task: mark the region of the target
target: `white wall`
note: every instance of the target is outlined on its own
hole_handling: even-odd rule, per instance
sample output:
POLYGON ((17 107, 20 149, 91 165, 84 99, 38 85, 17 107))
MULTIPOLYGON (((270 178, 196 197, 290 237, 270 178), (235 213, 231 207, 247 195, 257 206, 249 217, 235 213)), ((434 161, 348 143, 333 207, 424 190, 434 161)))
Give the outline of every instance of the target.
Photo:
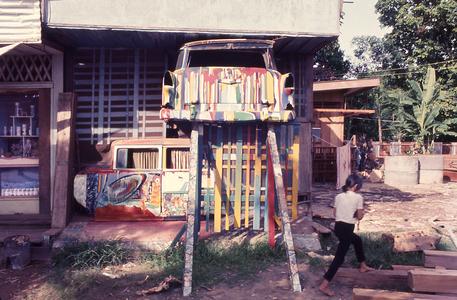
POLYGON ((277 34, 295 36, 337 36, 339 32, 339 20, 341 5, 341 0, 174 0, 149 0, 145 1, 131 0, 47 0, 45 4, 45 22, 49 27, 68 28, 91 28, 133 30, 171 31, 237 33, 247 34, 251 33, 262 34, 277 34))

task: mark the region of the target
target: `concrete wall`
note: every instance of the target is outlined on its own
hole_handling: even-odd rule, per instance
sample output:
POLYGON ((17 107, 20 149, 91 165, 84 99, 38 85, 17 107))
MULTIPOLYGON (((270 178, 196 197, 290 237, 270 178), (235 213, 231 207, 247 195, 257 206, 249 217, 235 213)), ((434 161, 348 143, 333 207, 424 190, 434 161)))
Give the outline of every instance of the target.
POLYGON ((122 0, 47 0, 45 4, 44 21, 48 27, 67 28, 90 28, 136 30, 206 32, 255 34, 263 34, 301 36, 339 36, 339 24, 342 1, 338 0, 258 0, 254 1, 236 0, 176 0, 172 1, 166 0, 144 1, 122 0))
POLYGON ((40 8, 40 0, 0 0, 0 44, 11 44, 19 42, 41 42, 41 31, 40 8))

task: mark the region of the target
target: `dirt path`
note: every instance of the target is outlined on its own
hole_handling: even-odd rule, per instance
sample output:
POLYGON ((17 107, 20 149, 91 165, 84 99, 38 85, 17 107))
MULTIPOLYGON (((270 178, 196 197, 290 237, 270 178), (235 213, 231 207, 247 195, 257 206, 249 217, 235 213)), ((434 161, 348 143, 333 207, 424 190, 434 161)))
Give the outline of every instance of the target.
MULTIPOLYGON (((138 278, 137 269, 133 269, 125 273, 123 279, 106 279, 88 289, 83 287, 76 299, 117 299, 147 299, 166 300, 189 299, 285 299, 299 300, 306 299, 312 300, 327 299, 351 299, 351 287, 335 285, 334 289, 338 296, 331 298, 322 295, 317 289, 323 270, 318 268, 311 269, 309 265, 299 264, 301 279, 304 289, 303 293, 292 293, 289 284, 287 263, 271 266, 249 278, 233 280, 219 283, 211 287, 197 287, 191 297, 183 299, 181 287, 160 294, 144 297, 135 295, 136 291, 151 287, 147 283, 141 286, 135 284, 138 278)), ((39 300, 62 299, 62 288, 52 283, 49 265, 33 265, 20 272, 3 270, 0 274, 0 299, 33 299, 39 300)))
MULTIPOLYGON (((394 188, 381 184, 368 184, 364 185, 363 194, 367 210, 366 216, 360 224, 360 230, 366 232, 382 232, 431 229, 430 222, 434 221, 449 227, 457 228, 457 184, 453 183, 437 185, 420 185, 413 187, 394 188)), ((228 279, 207 288, 197 286, 191 299, 329 299, 318 292, 317 287, 324 270, 317 267, 311 267, 303 263, 299 265, 304 292, 295 295, 290 290, 286 263, 273 265, 249 278, 228 279)), ((56 284, 49 265, 41 264, 34 264, 22 271, 0 270, 0 299, 32 299, 36 300, 61 299, 65 291, 65 284, 56 284)), ((94 281, 86 282, 80 286, 75 299, 171 299, 182 299, 180 288, 158 295, 147 297, 136 296, 135 291, 152 287, 150 282, 140 286, 135 283, 144 278, 148 271, 140 268, 133 267, 123 273, 122 279, 102 277, 94 281)), ((329 186, 317 186, 314 191, 315 203, 313 209, 323 215, 331 213, 330 204, 338 192, 329 186)), ((335 285, 337 296, 332 299, 351 299, 351 287, 335 285)))
MULTIPOLYGON (((364 218, 360 223, 360 232, 382 232, 424 230, 434 231, 431 226, 432 221, 438 224, 457 230, 457 183, 452 183, 428 185, 423 184, 414 186, 407 186, 396 188, 381 184, 365 183, 361 192, 364 198, 366 209, 366 214, 364 218)), ((331 208, 329 206, 338 192, 328 185, 316 186, 314 191, 315 201, 315 210, 331 212, 331 208)))

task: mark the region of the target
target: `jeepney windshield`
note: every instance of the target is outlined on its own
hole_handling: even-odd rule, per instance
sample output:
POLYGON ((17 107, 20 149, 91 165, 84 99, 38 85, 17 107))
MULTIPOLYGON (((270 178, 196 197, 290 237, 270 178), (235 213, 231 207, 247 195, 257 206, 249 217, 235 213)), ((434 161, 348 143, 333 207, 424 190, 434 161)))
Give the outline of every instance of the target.
POLYGON ((189 51, 189 55, 187 63, 187 67, 243 67, 266 68, 265 55, 265 51, 239 50, 198 50, 194 51, 189 51))

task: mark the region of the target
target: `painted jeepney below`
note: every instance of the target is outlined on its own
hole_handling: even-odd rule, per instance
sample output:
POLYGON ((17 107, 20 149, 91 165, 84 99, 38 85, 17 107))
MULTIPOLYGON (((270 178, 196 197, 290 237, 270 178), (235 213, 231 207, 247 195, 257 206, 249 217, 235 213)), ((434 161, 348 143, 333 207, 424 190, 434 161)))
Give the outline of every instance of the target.
POLYGON ((273 41, 263 40, 231 39, 233 40, 209 40, 186 43, 181 49, 177 62, 176 70, 165 74, 163 81, 161 118, 165 120, 185 120, 209 122, 254 121, 288 122, 295 118, 293 95, 293 78, 291 74, 282 74, 277 71, 273 56, 273 41))
POLYGON ((167 217, 179 217, 185 215, 186 203, 188 195, 189 139, 158 138, 156 139, 134 140, 119 140, 112 143, 107 158, 110 167, 90 167, 79 173, 74 180, 74 196, 77 202, 85 208, 89 213, 95 214, 95 220, 162 220, 167 217))

